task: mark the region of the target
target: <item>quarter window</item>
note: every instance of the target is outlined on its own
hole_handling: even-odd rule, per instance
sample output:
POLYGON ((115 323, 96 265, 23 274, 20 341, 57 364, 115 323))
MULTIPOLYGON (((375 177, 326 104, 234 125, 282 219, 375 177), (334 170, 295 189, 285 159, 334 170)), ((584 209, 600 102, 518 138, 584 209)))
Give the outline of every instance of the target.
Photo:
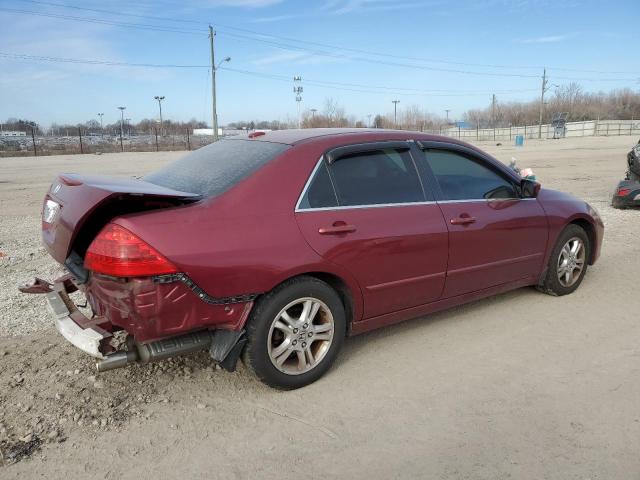
POLYGON ((464 200, 518 198, 517 193, 513 184, 495 171, 480 163, 466 156, 450 151, 435 149, 427 149, 425 152, 426 158, 437 180, 445 200, 464 200))
POLYGON ((337 200, 325 162, 321 161, 304 195, 301 200, 298 208, 302 209, 334 207, 338 205, 337 200))
POLYGON ((350 206, 420 202, 425 200, 424 193, 416 169, 409 151, 402 151, 395 149, 384 149, 355 154, 341 158, 330 165, 330 171, 340 206, 350 206))

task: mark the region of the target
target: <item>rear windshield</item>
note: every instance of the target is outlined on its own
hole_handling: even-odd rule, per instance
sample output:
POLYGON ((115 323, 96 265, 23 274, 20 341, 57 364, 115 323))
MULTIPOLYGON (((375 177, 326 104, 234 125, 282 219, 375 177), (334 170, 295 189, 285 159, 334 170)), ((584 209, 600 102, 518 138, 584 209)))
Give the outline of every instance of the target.
POLYGON ((142 180, 179 191, 194 193, 207 197, 218 196, 254 172, 287 149, 289 145, 260 141, 223 139, 193 152, 155 172, 145 176, 142 180))

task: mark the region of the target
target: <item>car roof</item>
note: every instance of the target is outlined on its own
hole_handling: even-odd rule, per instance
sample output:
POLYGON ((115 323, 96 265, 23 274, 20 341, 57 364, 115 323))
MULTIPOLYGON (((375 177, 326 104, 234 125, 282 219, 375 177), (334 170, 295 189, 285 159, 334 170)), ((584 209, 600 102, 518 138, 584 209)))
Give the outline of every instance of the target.
POLYGON ((458 145, 474 152, 517 181, 519 181, 519 176, 511 169, 491 155, 474 145, 452 137, 431 134, 415 131, 363 128, 314 128, 310 129, 297 129, 266 131, 260 131, 247 134, 226 137, 230 139, 268 142, 286 144, 292 146, 317 142, 322 142, 325 147, 333 147, 351 143, 352 139, 359 143, 393 140, 410 140, 458 145))
POLYGON ((391 139, 396 140, 400 138, 440 141, 445 141, 449 143, 466 144, 453 138, 437 135, 432 135, 414 131, 395 130, 389 129, 357 128, 310 128, 308 129, 294 129, 252 132, 252 133, 230 136, 229 139, 245 139, 294 145, 304 142, 312 141, 315 139, 331 137, 335 138, 353 135, 364 136, 373 141, 378 140, 391 139))

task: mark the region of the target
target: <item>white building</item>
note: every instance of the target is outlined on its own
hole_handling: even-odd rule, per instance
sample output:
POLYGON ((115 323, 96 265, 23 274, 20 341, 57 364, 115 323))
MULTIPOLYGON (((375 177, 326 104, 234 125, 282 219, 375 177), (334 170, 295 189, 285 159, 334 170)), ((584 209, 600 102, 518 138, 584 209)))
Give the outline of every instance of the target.
MULTIPOLYGON (((193 131, 193 135, 207 135, 212 136, 213 134, 213 129, 211 128, 200 128, 198 129, 194 129, 193 131)), ((222 128, 218 128, 218 135, 221 136, 222 134, 222 128)))
POLYGON ((26 136, 26 132, 20 131, 0 131, 0 136, 7 137, 24 137, 26 136))

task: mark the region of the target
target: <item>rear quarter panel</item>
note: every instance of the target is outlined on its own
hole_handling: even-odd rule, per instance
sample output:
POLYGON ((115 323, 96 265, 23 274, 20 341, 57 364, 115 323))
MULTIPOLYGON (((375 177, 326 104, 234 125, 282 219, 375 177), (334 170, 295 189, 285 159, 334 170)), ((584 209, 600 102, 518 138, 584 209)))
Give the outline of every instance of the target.
POLYGON ((362 316, 362 302, 360 288, 349 272, 319 256, 306 242, 297 225, 294 215, 295 204, 301 191, 319 156, 313 147, 301 146, 289 149, 257 172, 220 196, 185 207, 120 217, 114 221, 136 233, 166 256, 211 296, 220 297, 267 292, 288 278, 305 273, 320 272, 332 274, 342 279, 348 287, 353 300, 354 318, 362 316))

